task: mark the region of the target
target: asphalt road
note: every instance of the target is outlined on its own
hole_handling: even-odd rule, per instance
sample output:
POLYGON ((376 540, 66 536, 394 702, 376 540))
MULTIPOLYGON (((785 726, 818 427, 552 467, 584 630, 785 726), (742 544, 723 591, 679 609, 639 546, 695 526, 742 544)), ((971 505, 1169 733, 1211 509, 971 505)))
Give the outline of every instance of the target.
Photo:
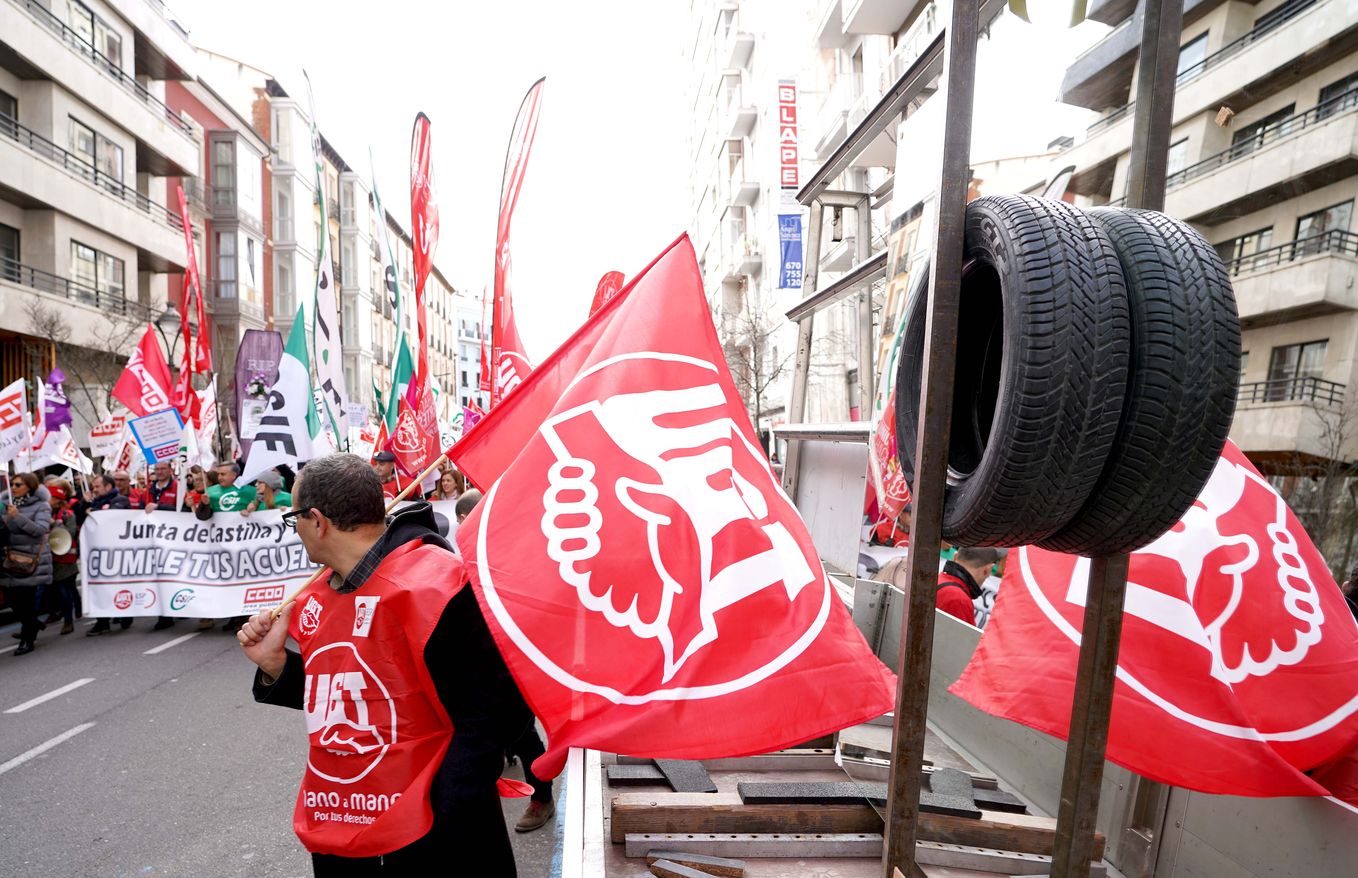
MULTIPOLYGON (((290 830, 297 784, 305 764, 302 713, 254 704, 249 689, 252 667, 240 654, 234 636, 216 629, 197 635, 195 622, 182 620, 168 631, 151 632, 152 619, 138 619, 130 630, 91 639, 83 635, 91 621, 77 621, 75 634, 58 637, 56 624, 40 634, 35 652, 14 657, 13 625, 0 628, 0 840, 0 874, 15 878, 63 876, 222 876, 311 876, 309 858, 290 830)), ((548 878, 556 841, 556 820, 534 833, 512 834, 521 878, 548 878)), ((512 827, 527 800, 505 801, 506 818, 512 827)))

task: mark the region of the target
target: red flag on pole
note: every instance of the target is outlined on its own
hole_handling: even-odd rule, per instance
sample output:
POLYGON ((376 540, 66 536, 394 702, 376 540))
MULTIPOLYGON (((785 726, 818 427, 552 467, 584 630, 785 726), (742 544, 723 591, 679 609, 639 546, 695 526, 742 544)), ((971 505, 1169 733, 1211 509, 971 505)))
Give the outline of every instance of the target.
POLYGON ((513 214, 519 197, 538 123, 545 77, 533 83, 522 102, 512 132, 504 167, 497 230, 497 244, 494 277, 491 366, 492 376, 490 405, 494 406, 521 383, 533 368, 517 331, 512 302, 510 238, 513 214))
POLYGON ((598 311, 605 303, 619 292, 624 285, 625 277, 620 271, 608 271, 601 277, 596 287, 590 310, 591 315, 598 311))
POLYGON ((112 391, 112 395, 138 416, 170 408, 172 404, 170 396, 171 378, 169 368, 153 328, 149 324, 112 391))
POLYGON ((213 369, 210 346, 210 335, 205 320, 203 297, 187 199, 182 186, 177 186, 181 221, 186 244, 187 259, 184 286, 181 294, 180 315, 184 324, 185 360, 193 352, 192 372, 207 373, 213 369), (193 331, 193 326, 197 327, 196 337, 193 331))
MULTIPOLYGON (((439 235, 439 218, 432 172, 431 121, 422 111, 416 117, 412 133, 410 169, 413 257, 415 276, 415 305, 419 346, 412 387, 428 384, 428 358, 426 310, 424 304, 424 287, 432 268, 439 235)), ((409 391, 410 400, 418 400, 420 394, 418 390, 409 391)))
POLYGON ((533 710, 546 727, 551 748, 533 767, 541 777, 558 774, 568 747, 589 747, 655 757, 700 758, 768 752, 883 714, 893 706, 894 677, 870 652, 823 570, 809 533, 768 465, 727 367, 709 314, 693 249, 685 235, 580 329, 449 452, 463 471, 490 491, 458 531, 458 542, 494 637, 533 710))
MULTIPOLYGON (((1303 773, 1353 748, 1358 732, 1358 627, 1320 554, 1284 501, 1233 444, 1228 444, 1200 498, 1172 530, 1132 556, 1106 758, 1152 780, 1210 793, 1253 796, 1324 795, 1326 790, 1303 773)), ((1061 737, 1067 736, 1087 580, 1088 560, 1027 547, 1011 553, 994 612, 971 662, 950 690, 979 709, 1061 737)))
POLYGON ((492 380, 487 339, 488 333, 491 331, 486 321, 486 306, 487 300, 486 291, 483 286, 483 308, 480 337, 480 357, 478 389, 484 392, 490 391, 492 387, 492 380))

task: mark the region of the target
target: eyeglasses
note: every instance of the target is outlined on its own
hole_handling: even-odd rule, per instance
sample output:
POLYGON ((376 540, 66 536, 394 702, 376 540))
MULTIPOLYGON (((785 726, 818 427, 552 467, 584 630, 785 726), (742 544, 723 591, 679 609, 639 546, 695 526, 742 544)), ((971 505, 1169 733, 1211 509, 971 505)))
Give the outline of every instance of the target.
POLYGON ((289 529, 295 530, 297 527, 297 519, 308 514, 311 510, 311 507, 302 507, 304 508, 295 509, 282 515, 281 520, 284 526, 289 529))

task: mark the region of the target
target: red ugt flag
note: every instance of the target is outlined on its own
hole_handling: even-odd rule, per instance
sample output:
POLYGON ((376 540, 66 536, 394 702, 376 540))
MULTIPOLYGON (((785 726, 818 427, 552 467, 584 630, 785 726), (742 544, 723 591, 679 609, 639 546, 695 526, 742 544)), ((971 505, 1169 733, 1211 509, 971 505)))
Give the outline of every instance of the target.
POLYGON ((544 77, 533 84, 521 104, 512 133, 503 174, 497 229, 492 330, 490 405, 494 406, 521 383, 533 368, 518 333, 514 316, 511 279, 512 273, 510 242, 513 215, 523 183, 538 123, 545 82, 544 77))
MULTIPOLYGON (((1185 517, 1160 539, 1132 555, 1106 758, 1152 780, 1210 793, 1255 796, 1325 795, 1327 790, 1302 773, 1352 748, 1358 739, 1358 628, 1323 560, 1286 504, 1233 444, 1228 443, 1207 485, 1185 517)), ((1061 737, 1067 736, 1086 589, 1088 560, 1027 547, 1012 553, 992 618, 969 665, 950 690, 979 709, 1061 737)))
POLYGON ((171 407, 170 391, 171 383, 169 368, 152 327, 148 326, 112 391, 112 395, 138 417, 171 407))
POLYGON ((568 747, 581 746, 656 757, 697 758, 760 753, 792 745, 882 714, 893 706, 894 677, 870 652, 828 580, 805 526, 768 466, 727 368, 707 308, 691 243, 684 236, 539 367, 450 452, 461 469, 490 491, 458 532, 458 542, 491 629, 525 696, 549 734, 550 749, 533 767, 544 778, 559 773, 568 747))

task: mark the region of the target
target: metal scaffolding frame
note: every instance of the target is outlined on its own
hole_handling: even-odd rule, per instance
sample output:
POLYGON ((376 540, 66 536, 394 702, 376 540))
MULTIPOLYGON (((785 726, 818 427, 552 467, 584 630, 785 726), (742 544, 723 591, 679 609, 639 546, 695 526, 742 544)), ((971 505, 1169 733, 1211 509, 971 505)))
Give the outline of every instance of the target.
MULTIPOLYGON (((933 240, 921 403, 925 428, 918 431, 911 525, 910 590, 899 661, 883 865, 884 877, 922 875, 914 858, 933 642, 934 608, 954 379, 977 46, 980 26, 1001 12, 1000 0, 953 0, 951 20, 797 194, 810 211, 804 287, 812 291, 786 313, 799 327, 783 482, 790 496, 796 497, 803 441, 836 440, 851 425, 836 425, 819 430, 804 423, 815 312, 859 292, 858 363, 863 412, 870 411, 873 369, 870 284, 886 273, 886 253, 870 254, 869 225, 873 194, 832 190, 828 186, 941 75, 945 83, 942 166, 936 203, 938 217, 933 240), (858 218, 857 265, 833 284, 817 289, 824 208, 854 208, 858 218)), ((1092 560, 1051 873, 1054 878, 1088 875, 1101 784, 1126 585, 1127 555, 1092 560)), ((1165 174, 1184 0, 1146 0, 1135 106, 1128 206, 1163 209, 1165 174)))

